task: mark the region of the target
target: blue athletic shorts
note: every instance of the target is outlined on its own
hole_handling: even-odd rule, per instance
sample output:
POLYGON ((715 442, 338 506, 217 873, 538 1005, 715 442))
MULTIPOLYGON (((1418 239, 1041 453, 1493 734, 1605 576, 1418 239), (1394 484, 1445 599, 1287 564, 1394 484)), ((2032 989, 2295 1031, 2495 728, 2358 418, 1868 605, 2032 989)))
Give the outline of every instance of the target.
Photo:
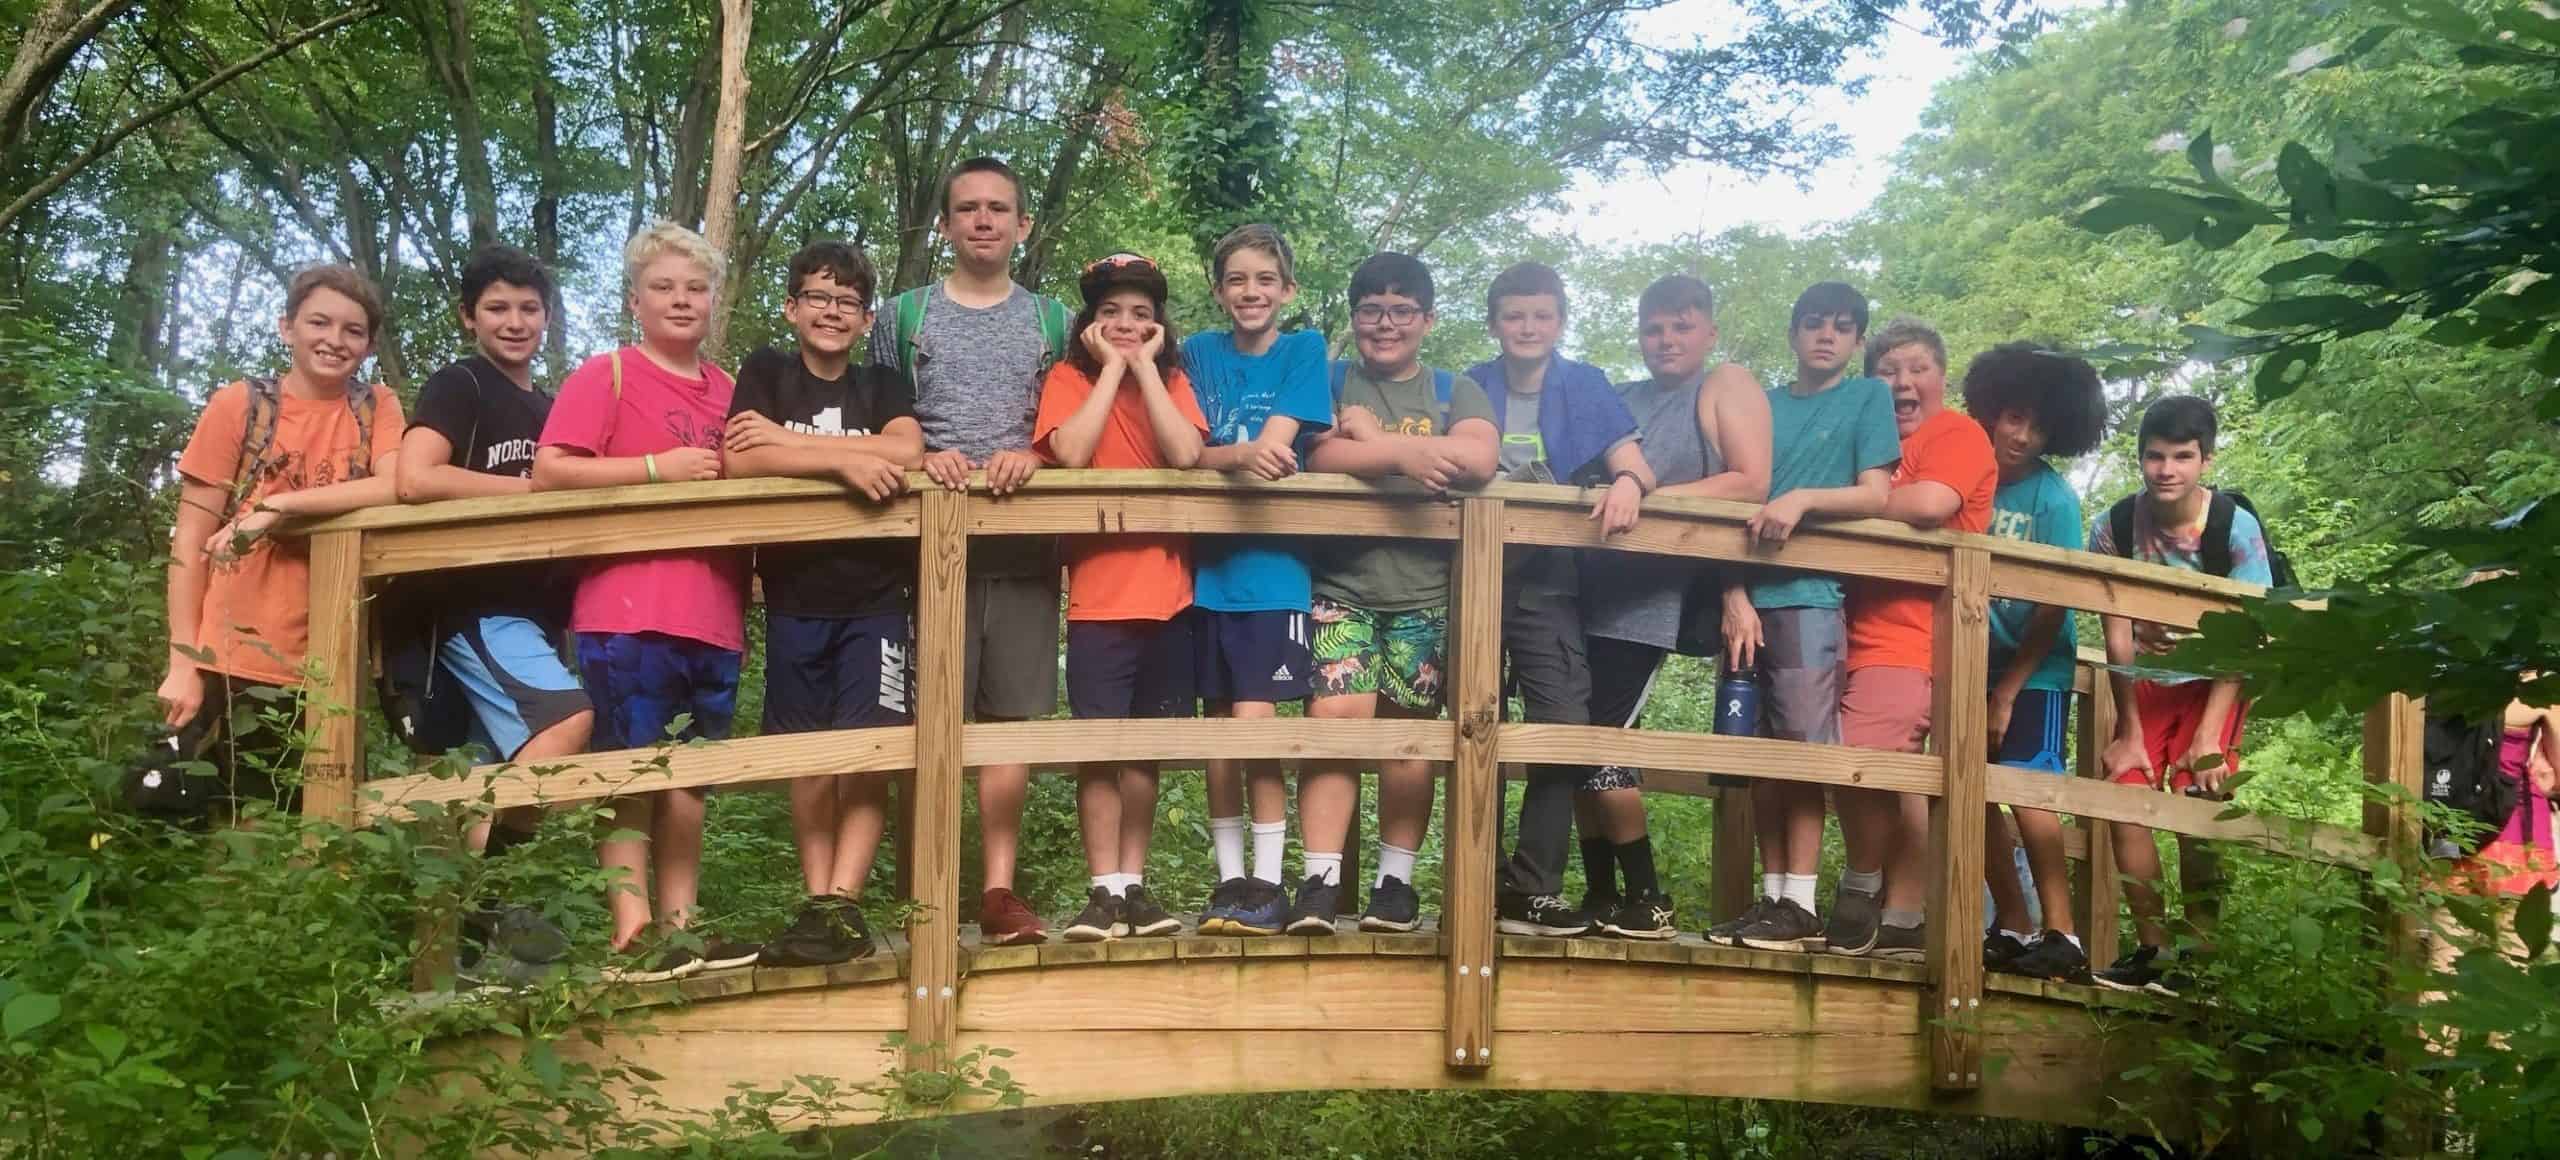
POLYGON ((767 612, 766 680, 761 729, 770 734, 911 724, 911 625, 903 612, 850 618, 814 618, 767 612))
POLYGON ((732 728, 741 654, 706 643, 657 633, 578 633, 578 659, 588 692, 598 711, 591 748, 601 750, 651 747, 668 739, 667 730, 679 715, 690 714, 690 720, 675 740, 725 739, 732 728))
POLYGON ((2067 775, 2069 692, 2028 688, 2019 693, 2014 703, 2009 723, 1993 760, 1996 764, 2067 775))
POLYGON ((459 680, 472 709, 472 739, 501 761, 512 761, 532 737, 590 708, 589 698, 561 659, 554 639, 535 621, 521 616, 493 615, 465 618, 459 628, 446 634, 438 645, 438 659, 443 669, 459 680))
POLYGON ((1179 614, 1165 621, 1137 620, 1069 621, 1066 640, 1066 680, 1071 716, 1078 718, 1187 718, 1196 715, 1190 619, 1179 614))
POLYGON ((1238 701, 1276 703, 1303 699, 1308 693, 1312 666, 1308 613, 1294 610, 1214 611, 1195 607, 1184 614, 1190 617, 1198 695, 1202 700, 1230 704, 1238 701))

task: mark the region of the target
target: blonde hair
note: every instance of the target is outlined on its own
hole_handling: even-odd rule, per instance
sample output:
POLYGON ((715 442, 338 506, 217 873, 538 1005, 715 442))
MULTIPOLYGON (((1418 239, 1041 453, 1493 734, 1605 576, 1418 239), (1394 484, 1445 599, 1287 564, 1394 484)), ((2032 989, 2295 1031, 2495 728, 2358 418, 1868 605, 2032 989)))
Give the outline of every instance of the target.
POLYGON ((725 259, 698 232, 669 220, 662 219, 652 223, 633 236, 626 245, 624 256, 626 282, 636 288, 644 268, 659 258, 673 256, 687 259, 705 269, 716 291, 725 278, 725 259))

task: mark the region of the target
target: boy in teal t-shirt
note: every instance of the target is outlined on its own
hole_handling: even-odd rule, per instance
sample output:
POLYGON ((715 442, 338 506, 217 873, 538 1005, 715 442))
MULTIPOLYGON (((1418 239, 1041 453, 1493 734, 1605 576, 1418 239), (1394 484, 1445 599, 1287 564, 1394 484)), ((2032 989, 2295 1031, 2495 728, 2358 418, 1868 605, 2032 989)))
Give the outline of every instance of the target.
MULTIPOLYGON (((2073 458, 2094 451, 2104 436, 2105 408, 2100 378, 2087 362, 2038 350, 2033 344, 2012 342, 1975 357, 1962 382, 1966 410, 1989 433, 1999 474, 1990 535, 2075 550, 2084 546, 2080 500, 2046 457, 2073 458)), ((1999 598, 1990 605, 1988 748, 1994 763, 2067 775, 2068 716, 2075 677, 2076 639, 2069 609, 1999 598)), ((2026 976, 2089 983, 2086 951, 2075 929, 2060 820, 2050 811, 2016 808, 2011 811, 2027 863, 2022 867, 1996 804, 1986 827, 1986 878, 1992 899, 1993 930, 1986 947, 1985 967, 2026 976)))
MULTIPOLYGON (((1279 315, 1296 293, 1293 255, 1283 236, 1269 225, 1250 224, 1231 231, 1212 248, 1212 293, 1233 324, 1231 331, 1197 333, 1182 343, 1183 358, 1211 431, 1198 466, 1275 481, 1297 472, 1299 443, 1330 428, 1333 415, 1324 338, 1311 330, 1280 334, 1279 315)), ((1195 684, 1210 716, 1272 718, 1279 702, 1305 698, 1312 669, 1308 620, 1311 588, 1307 562, 1294 542, 1269 537, 1203 536, 1193 540, 1195 684)), ((1279 761, 1211 759, 1207 779, 1209 828, 1220 878, 1197 925, 1201 934, 1332 933, 1342 862, 1341 847, 1305 849, 1306 872, 1293 909, 1281 888, 1287 800, 1279 761), (1252 862, 1246 873, 1247 796, 1251 799, 1252 862)), ((1301 774, 1301 817, 1348 817, 1357 787, 1342 777, 1301 774)))
MULTIPOLYGON (((1799 364, 1794 383, 1768 391, 1774 439, 1770 499, 1747 524, 1756 539, 1779 544, 1807 517, 1861 518, 1882 512, 1901 451, 1891 391, 1880 379, 1846 376, 1848 362, 1861 348, 1869 317, 1866 296, 1846 283, 1824 281, 1800 294, 1791 314, 1790 343, 1799 364)), ((1774 738, 1838 745, 1839 709, 1845 674, 1846 628, 1841 584, 1833 576, 1775 570, 1750 586, 1752 619, 1737 626, 1728 651, 1745 666, 1756 665, 1764 682, 1763 733, 1774 738)), ((1751 789, 1763 870, 1761 896, 1743 915, 1710 929, 1709 938, 1769 950, 1822 950, 1824 925, 1814 908, 1825 805, 1821 785, 1759 778, 1751 789)))

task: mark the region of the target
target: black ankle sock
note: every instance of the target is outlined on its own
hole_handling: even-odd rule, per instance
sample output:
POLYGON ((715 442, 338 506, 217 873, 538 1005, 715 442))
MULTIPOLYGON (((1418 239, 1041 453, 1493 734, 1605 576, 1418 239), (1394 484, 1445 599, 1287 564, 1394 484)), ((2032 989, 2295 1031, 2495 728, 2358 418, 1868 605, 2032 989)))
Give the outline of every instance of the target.
POLYGON ((1602 895, 1613 895, 1617 893, 1613 845, 1604 838, 1585 838, 1579 842, 1587 885, 1591 893, 1602 895))
POLYGON ((510 849, 533 838, 533 833, 504 825, 492 824, 484 845, 483 858, 497 859, 510 849))
POLYGON ((1660 891, 1649 836, 1614 846, 1614 855, 1624 874, 1627 893, 1630 897, 1660 891))

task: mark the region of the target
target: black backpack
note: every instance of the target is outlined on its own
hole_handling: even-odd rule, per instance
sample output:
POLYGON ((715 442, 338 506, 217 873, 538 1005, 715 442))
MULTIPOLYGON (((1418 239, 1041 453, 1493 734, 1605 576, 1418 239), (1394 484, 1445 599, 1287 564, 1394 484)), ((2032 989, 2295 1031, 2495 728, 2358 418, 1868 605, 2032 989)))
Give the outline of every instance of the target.
MULTIPOLYGON (((2229 578, 2234 564, 2228 546, 2237 511, 2246 510, 2259 522, 2267 547, 2272 589, 2298 589, 2298 578, 2288 556, 2276 547, 2272 529, 2247 496, 2235 490, 2213 489, 2201 546, 2203 570, 2212 575, 2229 578)), ((2139 493, 2119 500, 2109 508, 2108 519, 2116 555, 2134 557, 2134 516, 2139 493)))
POLYGON ((2424 723, 2422 801, 2448 809, 2476 824, 2463 833, 2429 833, 2427 844, 2429 852, 2440 857, 2473 854, 2489 839, 2501 831, 2516 811, 2521 791, 2521 780, 2504 772, 2499 765, 2501 722, 2474 724, 2462 718, 2429 715, 2424 723))

